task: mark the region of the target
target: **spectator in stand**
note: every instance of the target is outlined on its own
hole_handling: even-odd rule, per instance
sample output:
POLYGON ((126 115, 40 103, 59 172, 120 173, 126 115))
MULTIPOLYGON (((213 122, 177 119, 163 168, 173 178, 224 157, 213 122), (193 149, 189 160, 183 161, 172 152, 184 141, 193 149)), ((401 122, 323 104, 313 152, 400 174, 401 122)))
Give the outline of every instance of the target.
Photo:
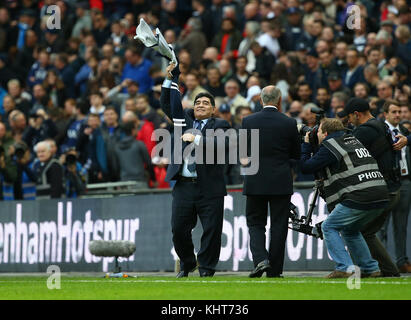
POLYGON ((115 108, 110 106, 104 110, 104 121, 101 127, 102 134, 106 151, 107 165, 107 180, 115 182, 119 180, 119 165, 116 157, 115 156, 115 147, 122 138, 124 134, 121 130, 119 123, 119 118, 115 108))
POLYGON ((377 83, 376 88, 377 86, 377 94, 380 99, 383 100, 391 99, 393 96, 393 89, 390 82, 387 80, 381 80, 377 83))
POLYGON ((68 56, 67 54, 63 53, 59 54, 58 54, 55 60, 54 65, 55 67, 58 72, 58 76, 60 77, 63 82, 66 89, 66 93, 68 98, 74 98, 75 96, 75 86, 74 88, 75 73, 71 66, 69 65, 68 56))
POLYGON ((260 30, 260 26, 258 22, 254 21, 247 21, 245 27, 245 38, 240 42, 239 49, 239 56, 247 56, 247 64, 246 68, 247 72, 251 73, 255 70, 256 64, 256 59, 254 54, 251 49, 251 45, 257 38, 258 34, 260 30))
POLYGON ((90 31, 92 27, 92 20, 90 16, 89 8, 89 4, 88 1, 80 1, 76 3, 76 11, 75 11, 77 18, 76 22, 73 27, 72 31, 71 36, 77 38, 81 36, 81 32, 82 30, 86 30, 90 31))
POLYGON ((368 101, 369 91, 368 85, 363 82, 358 82, 360 83, 355 84, 353 92, 355 97, 363 99, 368 101))
POLYGON ((149 121, 153 124, 155 129, 156 129, 162 128, 163 129, 167 127, 167 122, 165 119, 165 117, 161 117, 159 113, 151 107, 149 102, 149 98, 146 94, 141 94, 137 96, 136 103, 137 114, 140 120, 149 121))
POLYGON ((224 97, 225 95, 224 86, 221 82, 221 78, 220 73, 218 67, 217 67, 212 64, 207 67, 207 81, 205 85, 204 84, 204 89, 206 90, 215 97, 224 97))
POLYGON ((50 144, 44 141, 41 141, 35 145, 34 150, 36 153, 38 161, 33 164, 33 171, 36 178, 36 199, 53 198, 61 198, 64 193, 63 178, 64 172, 62 166, 57 159, 53 158, 50 148, 50 144))
POLYGON ((187 22, 177 41, 176 46, 177 52, 180 48, 185 49, 190 53, 194 67, 198 67, 201 61, 203 52, 207 46, 207 41, 205 36, 201 30, 202 29, 201 20, 197 18, 191 17, 187 22))
POLYGON ((16 141, 22 141, 22 137, 27 125, 25 114, 18 110, 14 110, 9 114, 8 118, 8 122, 12 136, 15 142, 16 141))
POLYGON ((77 103, 74 99, 69 99, 66 103, 73 103, 73 110, 72 115, 69 120, 64 131, 66 132, 60 147, 60 152, 63 153, 63 150, 67 150, 76 147, 79 137, 79 136, 87 121, 86 116, 88 112, 87 104, 83 102, 77 103))
POLYGON ((330 117, 330 118, 334 116, 333 112, 332 112, 330 104, 331 104, 330 97, 330 95, 327 88, 325 87, 321 87, 317 89, 317 91, 315 99, 316 104, 325 111, 326 115, 326 117, 330 117))
POLYGON ((346 59, 346 61, 348 68, 344 74, 343 75, 343 82, 345 86, 352 90, 354 86, 356 83, 365 81, 363 73, 363 66, 359 65, 359 55, 358 51, 354 48, 349 48, 347 52, 346 59))
POLYGON ((302 104, 306 104, 312 101, 312 91, 308 83, 303 81, 299 83, 298 82, 297 88, 298 86, 298 90, 297 92, 298 96, 298 100, 301 101, 302 104))
POLYGON ((88 172, 88 183, 95 183, 104 182, 108 173, 106 148, 104 143, 104 139, 100 128, 101 124, 100 115, 91 113, 88 116, 87 124, 79 136, 77 143, 76 150, 80 153, 83 166, 85 167, 88 172))
POLYGON ((104 112, 106 108, 104 104, 103 106, 103 95, 100 91, 96 91, 90 94, 90 113, 99 115, 101 121, 104 121, 104 112))
POLYGON ((111 32, 110 27, 107 20, 102 13, 99 12, 92 16, 92 24, 93 26, 91 31, 95 39, 98 46, 101 48, 110 37, 111 32))
POLYGON ((190 72, 186 74, 184 82, 187 90, 186 91, 182 98, 183 109, 184 108, 192 108, 194 101, 195 97, 201 92, 205 92, 206 91, 200 84, 197 72, 193 71, 190 71, 190 72))
POLYGON ((8 90, 9 95, 13 98, 15 105, 16 109, 22 111, 27 117, 29 113, 31 108, 31 104, 30 102, 32 98, 32 96, 28 93, 23 90, 20 84, 20 81, 16 79, 11 79, 13 80, 9 80, 7 84, 8 90))
MULTIPOLYGON (((139 93, 146 93, 150 90, 153 85, 152 79, 149 74, 149 70, 152 64, 151 62, 143 58, 141 54, 143 49, 140 47, 135 47, 129 46, 125 52, 125 58, 127 62, 124 67, 121 80, 127 79, 131 79, 135 81, 139 84, 139 93)), ((127 92, 124 88, 122 92, 127 92)))
POLYGON ((253 74, 261 78, 267 82, 270 80, 271 72, 275 66, 276 60, 275 56, 270 53, 266 48, 262 46, 257 42, 253 42, 251 45, 251 50, 253 51, 256 61, 256 65, 253 74))
POLYGON ((67 96, 66 89, 64 83, 59 77, 57 73, 54 69, 50 69, 47 73, 46 79, 44 80, 42 84, 51 100, 51 102, 53 106, 63 108, 64 106, 64 101, 66 100, 67 96))
POLYGON ((240 94, 240 87, 237 81, 233 79, 231 79, 226 82, 225 86, 225 90, 226 96, 224 97, 224 101, 230 108, 232 114, 235 114, 235 109, 240 106, 247 106, 248 104, 247 100, 240 94))
POLYGON ((224 18, 222 21, 221 28, 214 38, 213 42, 213 46, 217 48, 219 52, 218 58, 219 60, 223 59, 236 59, 238 56, 238 48, 240 43, 242 39, 241 33, 236 29, 235 21, 230 18, 224 18))
POLYGON ((120 172, 120 181, 137 181, 137 189, 148 188, 148 184, 145 173, 145 167, 149 173, 150 179, 155 181, 155 175, 151 159, 143 142, 136 140, 137 130, 133 122, 127 122, 122 126, 125 136, 116 144, 115 153, 118 160, 120 172))
POLYGON ((246 70, 247 62, 247 58, 244 56, 239 56, 236 61, 235 64, 236 70, 233 77, 240 85, 240 94, 244 96, 246 95, 247 88, 246 85, 247 81, 250 76, 250 75, 246 70))
POLYGON ((156 144, 151 139, 154 129, 154 125, 149 121, 139 120, 135 112, 130 111, 126 111, 122 117, 122 123, 124 124, 125 123, 132 122, 137 129, 137 133, 136 140, 142 141, 145 145, 150 156, 153 154, 152 152, 156 144))
POLYGON ((29 124, 28 128, 24 131, 22 139, 26 143, 30 150, 33 150, 34 146, 38 143, 47 139, 47 138, 51 138, 55 137, 57 133, 57 129, 55 124, 49 117, 49 116, 44 109, 39 109, 34 113, 30 114, 29 120, 29 124))
POLYGON ((114 87, 108 92, 106 97, 110 103, 114 105, 120 114, 121 117, 127 109, 126 106, 126 101, 129 99, 136 99, 139 91, 139 85, 136 81, 129 79, 124 79, 119 85, 114 87), (122 92, 123 88, 126 88, 127 92, 125 93, 122 92))

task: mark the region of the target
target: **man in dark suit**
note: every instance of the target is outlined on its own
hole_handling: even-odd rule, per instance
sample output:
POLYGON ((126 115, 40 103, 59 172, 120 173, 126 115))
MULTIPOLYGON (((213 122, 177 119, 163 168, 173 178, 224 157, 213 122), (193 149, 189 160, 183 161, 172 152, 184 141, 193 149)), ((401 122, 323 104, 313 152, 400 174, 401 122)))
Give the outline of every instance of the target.
MULTIPOLYGON (((288 228, 290 202, 293 191, 293 186, 290 159, 299 160, 301 152, 300 147, 300 141, 296 121, 280 112, 281 106, 281 91, 274 86, 266 86, 261 93, 261 99, 263 106, 263 110, 244 118, 242 124, 242 129, 259 129, 259 169, 256 175, 245 175, 243 194, 247 195, 246 212, 247 224, 249 229, 250 239, 250 248, 252 253, 255 269, 251 272, 250 277, 261 277, 265 271, 268 277, 279 277, 283 270, 285 244, 288 228), (269 251, 265 249, 265 228, 267 221, 268 204, 270 205, 271 237, 269 251)), ((244 158, 241 162, 244 166, 244 158)))
MULTIPOLYGON (((399 150, 396 151, 396 159, 399 163, 401 178, 400 196, 398 202, 392 209, 393 234, 394 240, 397 267, 401 273, 411 273, 411 264, 407 255, 406 245, 407 241, 407 232, 408 220, 411 204, 411 164, 410 147, 406 146, 399 150)), ((407 137, 410 133, 405 127, 400 124, 401 118, 401 108, 399 102, 395 100, 387 99, 384 104, 383 107, 385 122, 388 126, 393 138, 393 141, 397 141, 396 136, 400 134, 407 137)), ((386 247, 387 242, 388 224, 389 217, 381 231, 381 237, 386 247)))
MULTIPOLYGON (((174 76, 170 75, 175 65, 171 64, 167 69, 168 76, 163 83, 160 100, 162 109, 168 117, 174 121, 174 142, 171 160, 167 170, 166 181, 177 180, 173 190, 172 217, 171 221, 174 247, 176 252, 180 259, 181 271, 177 274, 178 278, 187 277, 189 272, 195 271, 198 263, 200 277, 213 276, 220 254, 224 207, 224 197, 227 193, 224 180, 224 164, 207 164, 206 161, 201 162, 196 159, 197 163, 191 163, 186 157, 179 161, 174 155, 177 146, 176 141, 180 135, 183 141, 182 150, 191 146, 201 146, 205 160, 208 147, 216 144, 217 138, 206 136, 206 129, 221 129, 225 131, 231 127, 225 120, 214 118, 215 104, 213 96, 207 93, 200 93, 195 97, 193 109, 182 109, 181 98, 177 83, 179 71, 174 69, 174 76), (203 233, 201 239, 201 247, 197 255, 197 262, 195 256, 191 233, 197 222, 198 215, 203 228, 203 233)), ((216 163, 216 155, 213 162, 216 163)))

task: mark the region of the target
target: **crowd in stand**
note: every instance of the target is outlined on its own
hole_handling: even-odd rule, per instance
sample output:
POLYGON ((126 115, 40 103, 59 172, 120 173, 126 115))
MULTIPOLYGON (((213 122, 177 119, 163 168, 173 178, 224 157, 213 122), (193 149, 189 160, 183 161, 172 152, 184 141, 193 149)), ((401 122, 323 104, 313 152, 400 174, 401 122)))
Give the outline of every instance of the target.
MULTIPOLYGON (((116 0, 67 0, 63 1, 5 0, 0 8, 0 171, 3 200, 32 199, 44 196, 59 197, 75 197, 85 192, 87 183, 136 181, 139 188, 169 188, 164 179, 168 159, 151 156, 156 143, 151 137, 155 129, 173 130, 172 121, 161 111, 159 97, 168 61, 134 39, 136 27, 142 17, 154 30, 157 26, 177 54, 180 66, 180 88, 184 108, 192 108, 195 95, 202 91, 209 91, 216 99, 216 116, 226 119, 235 129, 240 128, 243 117, 260 110, 260 89, 269 84, 277 86, 282 92, 282 112, 311 127, 316 124, 316 115, 310 111, 313 106, 322 107, 327 117, 336 117, 350 97, 359 97, 368 100, 374 117, 383 118, 382 107, 386 99, 395 99, 401 107, 401 124, 411 128, 410 98, 411 94, 411 21, 410 0, 361 0, 356 2, 341 0, 250 0, 116 0), (354 4, 358 10, 349 10, 354 4)), ((227 165, 226 184, 242 183, 239 166, 227 165)), ((314 180, 300 173, 296 164, 295 181, 314 180)))

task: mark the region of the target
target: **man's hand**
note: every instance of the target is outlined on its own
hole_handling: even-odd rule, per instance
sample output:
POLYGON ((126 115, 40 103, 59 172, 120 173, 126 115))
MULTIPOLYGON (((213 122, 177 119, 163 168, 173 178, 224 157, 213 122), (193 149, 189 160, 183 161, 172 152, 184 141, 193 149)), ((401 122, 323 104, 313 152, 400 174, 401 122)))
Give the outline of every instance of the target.
POLYGON ((397 151, 400 150, 407 145, 408 141, 408 140, 405 136, 401 135, 394 136, 399 139, 396 143, 393 144, 393 149, 397 151))
POLYGON ((182 139, 183 141, 188 142, 193 142, 195 138, 195 135, 194 135, 190 133, 185 133, 184 135, 183 133, 182 139))
POLYGON ((88 136, 92 134, 93 129, 89 127, 86 127, 84 130, 84 134, 88 135, 88 136))
POLYGON ((240 164, 244 167, 245 167, 250 163, 250 159, 248 158, 240 158, 240 164))
POLYGON ((70 164, 72 165, 68 165, 67 168, 68 171, 74 174, 76 174, 77 170, 76 164, 70 164))
POLYGON ((131 79, 127 78, 125 79, 121 82, 120 86, 123 88, 127 87, 131 81, 131 79))
POLYGON ((304 138, 304 142, 307 143, 309 143, 309 136, 310 132, 307 132, 304 138))
POLYGON ((172 73, 172 72, 174 69, 176 65, 174 64, 176 63, 170 63, 168 67, 166 69, 167 79, 171 80, 173 76, 172 73))

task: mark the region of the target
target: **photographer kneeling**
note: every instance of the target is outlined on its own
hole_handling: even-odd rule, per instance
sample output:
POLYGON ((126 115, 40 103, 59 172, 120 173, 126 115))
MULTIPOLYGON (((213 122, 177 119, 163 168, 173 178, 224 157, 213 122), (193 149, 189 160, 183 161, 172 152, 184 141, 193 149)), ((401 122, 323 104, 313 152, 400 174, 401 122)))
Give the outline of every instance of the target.
POLYGON ((310 132, 307 132, 302 148, 302 173, 316 173, 320 175, 323 182, 323 192, 322 196, 325 200, 330 214, 321 226, 325 241, 330 255, 336 264, 336 269, 326 277, 329 278, 346 278, 352 274, 349 269, 354 264, 345 248, 345 243, 353 259, 360 268, 362 277, 377 277, 381 275, 377 261, 372 258, 368 247, 360 231, 364 225, 380 215, 388 203, 388 192, 386 184, 375 160, 371 156, 368 151, 353 135, 346 133, 342 122, 337 119, 323 119, 317 133, 319 144, 318 152, 311 157, 312 147, 309 141, 310 132))

